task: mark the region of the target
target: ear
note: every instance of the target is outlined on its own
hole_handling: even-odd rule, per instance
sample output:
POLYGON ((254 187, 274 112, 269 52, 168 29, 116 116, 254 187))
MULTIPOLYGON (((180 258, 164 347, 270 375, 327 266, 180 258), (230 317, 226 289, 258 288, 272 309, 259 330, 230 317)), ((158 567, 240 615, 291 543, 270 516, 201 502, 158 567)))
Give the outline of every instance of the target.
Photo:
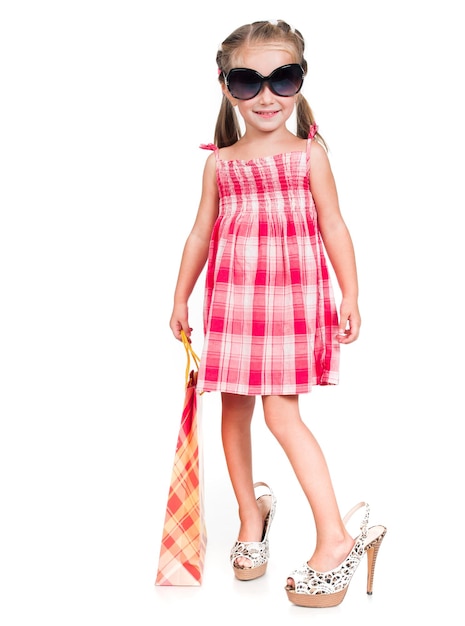
POLYGON ((237 100, 232 96, 224 83, 221 83, 221 88, 224 96, 228 99, 230 103, 233 107, 237 106, 237 100))

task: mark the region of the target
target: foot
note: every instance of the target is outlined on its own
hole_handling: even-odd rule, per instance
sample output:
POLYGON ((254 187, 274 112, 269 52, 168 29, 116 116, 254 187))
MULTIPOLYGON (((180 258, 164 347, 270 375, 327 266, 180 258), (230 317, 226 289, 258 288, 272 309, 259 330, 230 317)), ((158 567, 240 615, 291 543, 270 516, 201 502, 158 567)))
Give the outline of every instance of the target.
MULTIPOLYGON (((270 505, 269 498, 262 496, 257 501, 257 507, 241 520, 241 526, 237 542, 261 542, 263 537, 264 522, 270 510, 270 505)), ((242 568, 251 568, 253 564, 250 558, 244 557, 238 557, 234 562, 235 567, 242 568)))
MULTIPOLYGON (((323 549, 321 548, 317 548, 307 564, 312 569, 320 573, 328 572, 340 566, 351 551, 355 543, 354 539, 348 535, 342 541, 332 544, 330 544, 323 549)), ((292 589, 295 587, 294 580, 291 578, 287 578, 287 586, 292 589)))

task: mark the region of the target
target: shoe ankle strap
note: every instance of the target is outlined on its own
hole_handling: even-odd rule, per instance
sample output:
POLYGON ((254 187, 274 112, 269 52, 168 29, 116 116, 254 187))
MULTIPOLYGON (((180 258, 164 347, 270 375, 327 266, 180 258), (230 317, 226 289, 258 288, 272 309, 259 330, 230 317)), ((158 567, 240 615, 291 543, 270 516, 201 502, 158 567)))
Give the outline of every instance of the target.
POLYGON ((359 510, 360 508, 365 507, 364 515, 360 526, 361 536, 362 538, 366 537, 370 511, 368 503, 362 501, 356 505, 347 513, 343 519, 344 526, 349 520, 355 512, 359 510))

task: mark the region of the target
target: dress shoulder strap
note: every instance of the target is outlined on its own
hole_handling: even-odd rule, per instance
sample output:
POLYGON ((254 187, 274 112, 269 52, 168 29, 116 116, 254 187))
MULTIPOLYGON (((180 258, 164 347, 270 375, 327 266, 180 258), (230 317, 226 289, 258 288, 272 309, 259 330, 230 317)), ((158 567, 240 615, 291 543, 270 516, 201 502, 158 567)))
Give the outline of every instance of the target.
POLYGON ((210 150, 215 152, 216 157, 218 157, 219 148, 214 144, 212 143, 208 143, 206 144, 200 144, 200 146, 199 146, 201 149, 210 150))

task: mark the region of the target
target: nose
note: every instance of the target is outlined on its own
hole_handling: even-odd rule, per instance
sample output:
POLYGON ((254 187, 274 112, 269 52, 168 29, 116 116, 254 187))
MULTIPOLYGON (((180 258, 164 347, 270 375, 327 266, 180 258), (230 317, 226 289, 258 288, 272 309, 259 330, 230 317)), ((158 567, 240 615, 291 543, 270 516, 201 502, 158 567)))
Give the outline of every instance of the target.
POLYGON ((262 88, 259 94, 260 98, 260 100, 265 101, 275 100, 274 99, 275 97, 269 86, 267 81, 265 81, 262 86, 262 88))

